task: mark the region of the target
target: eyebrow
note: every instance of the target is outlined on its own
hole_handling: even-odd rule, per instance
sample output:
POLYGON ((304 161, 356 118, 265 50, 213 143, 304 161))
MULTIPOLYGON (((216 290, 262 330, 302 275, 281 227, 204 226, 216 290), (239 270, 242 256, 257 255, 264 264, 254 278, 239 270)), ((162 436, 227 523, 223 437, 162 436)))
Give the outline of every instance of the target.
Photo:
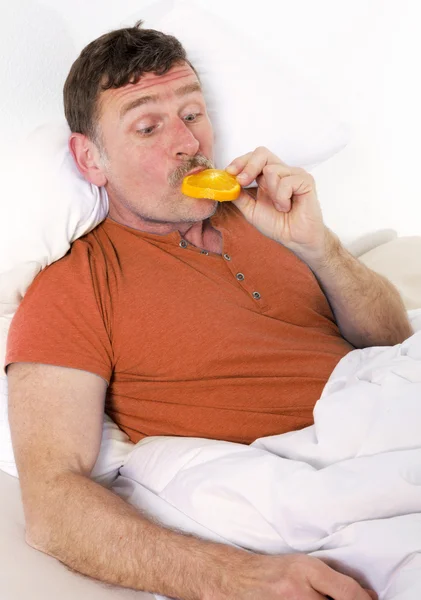
MULTIPOLYGON (((159 102, 160 96, 156 94, 139 97, 123 106, 120 112, 120 122, 125 117, 128 112, 145 104, 153 102, 159 102)), ((197 82, 187 84, 179 88, 174 92, 177 97, 181 97, 189 94, 202 91, 201 85, 197 82)))

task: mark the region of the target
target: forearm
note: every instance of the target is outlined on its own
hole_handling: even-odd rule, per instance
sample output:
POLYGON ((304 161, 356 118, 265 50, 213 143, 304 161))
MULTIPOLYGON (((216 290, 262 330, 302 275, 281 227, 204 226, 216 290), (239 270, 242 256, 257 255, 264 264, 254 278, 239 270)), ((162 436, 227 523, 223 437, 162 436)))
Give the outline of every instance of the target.
POLYGON ((74 570, 91 577, 108 583, 182 599, 193 600, 206 597, 220 586, 221 573, 228 562, 232 563, 248 553, 225 545, 205 541, 164 528, 150 521, 137 510, 113 493, 81 475, 68 473, 57 478, 52 487, 54 491, 44 492, 42 497, 43 515, 27 513, 27 540, 32 546, 56 558, 74 570))
POLYGON ((397 290, 387 279, 372 271, 351 255, 341 244, 337 236, 327 229, 324 248, 322 252, 304 255, 301 256, 314 272, 329 301, 342 334, 351 344, 358 348, 371 346, 392 345, 400 343, 413 333, 401 298, 397 290))

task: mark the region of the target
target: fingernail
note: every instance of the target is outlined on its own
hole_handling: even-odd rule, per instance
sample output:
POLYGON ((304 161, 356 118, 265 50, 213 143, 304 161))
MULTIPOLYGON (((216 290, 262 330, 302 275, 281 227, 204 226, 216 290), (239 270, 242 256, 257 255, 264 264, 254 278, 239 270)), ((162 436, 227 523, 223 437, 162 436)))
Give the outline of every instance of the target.
POLYGON ((235 173, 237 171, 237 167, 236 167, 233 165, 229 165, 225 170, 228 172, 235 173))
POLYGON ((238 175, 237 178, 238 179, 242 181, 244 181, 248 179, 248 175, 246 173, 242 173, 238 175))

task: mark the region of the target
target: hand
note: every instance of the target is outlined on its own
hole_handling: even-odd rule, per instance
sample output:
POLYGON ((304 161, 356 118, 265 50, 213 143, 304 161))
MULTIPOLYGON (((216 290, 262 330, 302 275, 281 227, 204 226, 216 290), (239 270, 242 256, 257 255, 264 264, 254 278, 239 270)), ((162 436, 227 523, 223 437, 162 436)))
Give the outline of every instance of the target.
POLYGON ((319 559, 300 554, 279 556, 261 555, 250 554, 234 566, 226 563, 226 576, 220 577, 224 584, 224 588, 208 596, 204 595, 207 600, 221 600, 227 598, 234 600, 254 600, 260 598, 267 600, 283 600, 296 598, 302 600, 323 600, 330 597, 335 600, 377 600, 377 594, 373 591, 363 589, 355 580, 332 569, 319 559))
POLYGON ((317 197, 314 178, 302 168, 289 167, 265 147, 258 147, 254 152, 250 152, 232 161, 225 170, 234 175, 242 186, 249 185, 255 178, 259 186, 256 199, 250 195, 250 191, 242 190, 240 197, 233 202, 249 222, 265 235, 284 245, 303 257, 307 253, 313 254, 323 252, 327 228, 325 227, 319 202, 317 197))

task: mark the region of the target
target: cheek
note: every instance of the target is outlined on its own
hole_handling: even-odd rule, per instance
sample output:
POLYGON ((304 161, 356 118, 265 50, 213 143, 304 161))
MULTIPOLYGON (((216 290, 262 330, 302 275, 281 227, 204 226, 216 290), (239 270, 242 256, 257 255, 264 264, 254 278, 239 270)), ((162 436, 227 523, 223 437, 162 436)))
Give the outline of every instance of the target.
POLYGON ((163 179, 164 175, 165 167, 163 164, 162 153, 152 148, 145 149, 131 149, 129 156, 126 160, 124 167, 129 178, 134 178, 141 181, 156 182, 163 179))
POLYGON ((143 182, 145 182, 151 191, 154 189, 158 190, 167 186, 167 166, 161 156, 156 156, 154 161, 153 157, 148 157, 148 160, 141 163, 140 170, 140 176, 143 182))

